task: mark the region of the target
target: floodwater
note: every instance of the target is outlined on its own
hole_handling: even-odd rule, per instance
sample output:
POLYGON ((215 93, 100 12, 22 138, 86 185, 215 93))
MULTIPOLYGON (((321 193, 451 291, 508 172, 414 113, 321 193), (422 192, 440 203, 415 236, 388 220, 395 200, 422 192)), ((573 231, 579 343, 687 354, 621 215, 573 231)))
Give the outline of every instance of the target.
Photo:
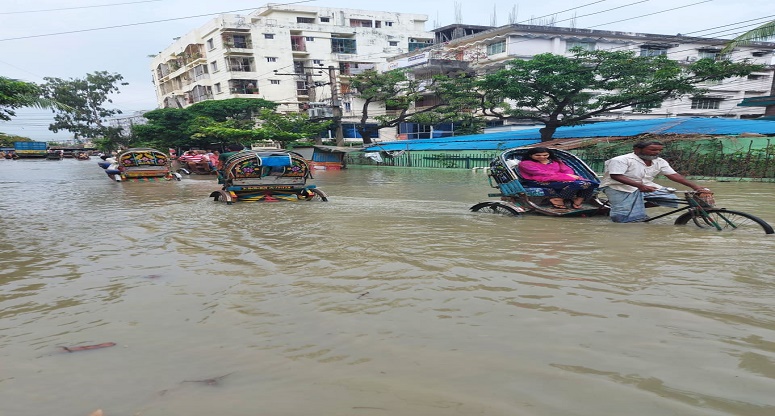
MULTIPOLYGON (((86 415, 101 407, 107 416, 286 415, 386 416, 757 415, 775 415, 775 236, 757 232, 722 233, 663 222, 655 224, 611 224, 606 217, 560 219, 532 216, 512 218, 467 211, 491 191, 482 172, 443 170, 354 169, 316 173, 315 183, 329 195, 330 202, 224 204, 207 198, 218 186, 212 178, 190 176, 177 183, 112 183, 93 160, 0 160, 0 415, 86 415), (116 346, 73 352, 61 348, 110 343, 116 346)), ((710 183, 719 206, 746 211, 775 224, 775 183, 710 183)))

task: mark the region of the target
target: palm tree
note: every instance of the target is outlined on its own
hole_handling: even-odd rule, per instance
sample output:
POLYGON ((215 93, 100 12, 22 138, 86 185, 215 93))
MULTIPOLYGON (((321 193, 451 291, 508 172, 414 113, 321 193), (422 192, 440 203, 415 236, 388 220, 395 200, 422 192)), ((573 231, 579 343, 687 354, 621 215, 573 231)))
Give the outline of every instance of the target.
POLYGON ((735 46, 744 45, 752 41, 761 41, 775 36, 775 20, 772 21, 768 22, 756 28, 744 33, 728 42, 727 44, 721 52, 721 54, 725 54, 731 51, 735 46))
POLYGON ((0 76, 0 120, 8 122, 15 113, 13 109, 24 107, 29 107, 45 109, 54 108, 58 109, 65 108, 69 108, 67 105, 51 99, 46 98, 41 95, 42 92, 39 86, 35 84, 0 76))

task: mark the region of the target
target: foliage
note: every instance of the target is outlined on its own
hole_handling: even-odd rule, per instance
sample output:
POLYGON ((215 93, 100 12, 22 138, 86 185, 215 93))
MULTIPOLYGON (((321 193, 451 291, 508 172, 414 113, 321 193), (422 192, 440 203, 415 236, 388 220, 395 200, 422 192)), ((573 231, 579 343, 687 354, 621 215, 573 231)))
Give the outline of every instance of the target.
POLYGON ((189 142, 192 132, 190 128, 192 121, 197 117, 185 109, 171 108, 165 108, 149 111, 142 115, 148 120, 148 124, 143 124, 133 125, 131 135, 135 141, 149 147, 160 148, 173 148, 190 146, 189 142))
POLYGON ((279 104, 262 99, 235 98, 224 100, 207 100, 192 105, 186 108, 187 111, 198 116, 208 117, 218 122, 223 122, 229 120, 237 120, 245 122, 243 127, 252 127, 252 118, 262 110, 267 109, 275 110, 279 104))
POLYGON ((360 111, 361 115, 357 128, 365 144, 372 143, 371 133, 367 128, 367 122, 370 117, 370 105, 383 102, 387 111, 384 115, 371 116, 378 122, 377 128, 392 127, 404 122, 413 122, 425 124, 437 124, 442 122, 459 120, 466 111, 475 107, 478 95, 470 78, 465 74, 456 74, 450 75, 438 74, 428 79, 417 79, 410 77, 405 70, 396 70, 380 73, 374 70, 368 70, 351 77, 351 86, 363 103, 360 111), (433 101, 419 103, 425 97, 435 97, 433 101))
POLYGON ((758 27, 740 35, 730 41, 722 50, 719 54, 725 54, 731 52, 736 46, 749 44, 752 41, 763 41, 775 37, 775 20, 763 24, 758 27))
POLYGON ((117 85, 124 77, 116 73, 112 74, 105 71, 98 71, 87 75, 84 79, 74 79, 64 80, 59 78, 45 77, 46 83, 42 85, 44 97, 64 104, 67 107, 52 109, 55 114, 53 123, 49 126, 49 130, 56 132, 66 130, 74 134, 76 141, 81 138, 110 140, 114 141, 118 140, 120 129, 103 124, 106 119, 121 113, 119 109, 109 109, 104 106, 105 102, 112 103, 109 94, 120 93, 117 85))
POLYGON ((26 137, 4 134, 6 133, 0 133, 0 147, 14 147, 14 142, 21 141, 34 141, 31 139, 26 137))
POLYGON ((12 79, 4 77, 0 77, 0 120, 9 121, 15 114, 14 109, 28 106, 30 102, 30 97, 39 96, 41 89, 35 84, 12 79))
POLYGON ((14 109, 24 107, 49 108, 67 108, 59 102, 41 97, 42 89, 38 85, 4 77, 0 77, 0 120, 7 121, 11 119, 15 114, 14 109))
POLYGON ((720 80, 731 77, 747 75, 761 67, 757 65, 702 59, 684 67, 679 63, 664 56, 636 56, 632 51, 589 51, 575 49, 572 56, 540 54, 529 60, 514 60, 509 62, 506 68, 484 76, 478 84, 482 93, 481 110, 487 116, 502 118, 518 118, 538 121, 546 126, 541 129, 542 141, 550 140, 556 129, 561 126, 576 125, 587 119, 610 111, 638 105, 653 106, 667 99, 690 95, 701 95, 704 91, 695 85, 708 80, 720 80))
POLYGON ((135 140, 155 148, 211 148, 214 144, 239 143, 246 145, 258 140, 273 140, 283 142, 290 142, 316 136, 326 129, 330 123, 312 123, 305 114, 282 114, 274 112, 278 104, 261 99, 237 99, 211 100, 198 103, 184 109, 159 109, 145 113, 144 117, 149 120, 147 124, 133 126, 132 135, 135 140))

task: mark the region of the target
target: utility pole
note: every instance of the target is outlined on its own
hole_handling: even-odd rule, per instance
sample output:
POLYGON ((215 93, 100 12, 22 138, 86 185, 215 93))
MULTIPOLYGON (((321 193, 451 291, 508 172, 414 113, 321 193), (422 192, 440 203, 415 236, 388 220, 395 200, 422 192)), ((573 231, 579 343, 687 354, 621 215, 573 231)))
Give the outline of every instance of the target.
MULTIPOLYGON (((333 120, 335 125, 335 133, 336 145, 341 147, 345 146, 343 135, 342 122, 342 115, 341 104, 339 99, 338 86, 336 75, 336 68, 331 65, 328 68, 328 75, 330 79, 329 84, 331 87, 333 120)), ((318 75, 309 70, 304 73, 281 73, 274 69, 275 75, 290 75, 297 76, 304 75, 307 88, 307 92, 310 102, 315 102, 316 96, 314 89, 318 85, 313 82, 313 77, 318 75)), ((309 67, 304 66, 304 70, 317 69, 323 68, 309 67)))
POLYGON ((306 81, 307 93, 309 98, 309 102, 315 102, 316 100, 315 88, 315 84, 313 80, 313 73, 311 70, 307 69, 306 76, 306 81))
POLYGON ((345 146, 343 135, 342 122, 342 111, 339 99, 337 80, 334 66, 331 64, 328 68, 331 90, 333 113, 333 119, 335 126, 335 131, 336 145, 341 147, 345 146))

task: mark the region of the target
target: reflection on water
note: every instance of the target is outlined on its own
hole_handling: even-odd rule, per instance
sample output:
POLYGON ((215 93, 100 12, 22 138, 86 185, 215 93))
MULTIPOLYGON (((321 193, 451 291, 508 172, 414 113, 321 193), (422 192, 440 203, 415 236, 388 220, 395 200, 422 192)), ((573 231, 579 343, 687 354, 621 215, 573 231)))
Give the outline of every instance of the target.
MULTIPOLYGON (((209 178, 187 177, 176 183, 114 183, 91 161, 0 161, 0 214, 3 222, 0 243, 0 414, 83 415, 102 407, 108 415, 301 414, 340 415, 603 415, 607 414, 768 415, 775 413, 775 334, 773 237, 758 233, 723 233, 671 225, 670 220, 655 224, 616 225, 603 218, 500 217, 467 211, 491 192, 482 173, 462 171, 356 169, 316 173, 316 184, 330 196, 329 203, 221 204, 206 198, 218 186, 209 178), (69 353, 60 348, 114 342, 116 347, 69 353)), ((773 183, 712 183, 720 206, 746 211, 775 223, 773 183)))

